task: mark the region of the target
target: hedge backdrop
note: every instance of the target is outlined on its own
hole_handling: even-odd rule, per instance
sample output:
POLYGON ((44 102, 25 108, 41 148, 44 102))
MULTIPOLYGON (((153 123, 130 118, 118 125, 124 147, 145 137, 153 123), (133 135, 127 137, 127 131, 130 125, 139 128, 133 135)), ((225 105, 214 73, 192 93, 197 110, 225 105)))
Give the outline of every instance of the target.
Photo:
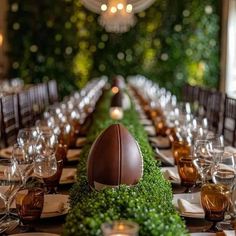
POLYGON ((104 74, 110 76, 117 73, 125 76, 133 74, 142 74, 164 86, 179 95, 184 81, 210 87, 217 87, 219 82, 219 16, 220 0, 157 0, 149 9, 136 15, 137 23, 129 32, 122 34, 107 33, 97 22, 98 15, 88 11, 81 4, 79 0, 42 0, 38 1, 26 0, 9 0, 8 27, 9 54, 10 62, 9 77, 22 77, 27 83, 31 83, 53 79, 58 81, 62 94, 66 94, 76 88, 83 86, 90 78, 104 74))

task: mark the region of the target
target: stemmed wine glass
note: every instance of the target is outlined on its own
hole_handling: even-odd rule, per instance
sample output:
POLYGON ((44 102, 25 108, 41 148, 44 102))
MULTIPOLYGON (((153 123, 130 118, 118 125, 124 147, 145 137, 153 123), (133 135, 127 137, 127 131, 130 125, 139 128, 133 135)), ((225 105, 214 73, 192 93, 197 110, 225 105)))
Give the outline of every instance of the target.
POLYGON ((193 162, 197 169, 200 175, 201 179, 202 185, 206 182, 207 176, 208 175, 212 165, 212 157, 208 150, 209 142, 208 140, 196 140, 194 144, 193 151, 193 162))
POLYGON ((216 136, 218 135, 208 135, 207 138, 208 142, 209 140, 208 147, 209 152, 212 156, 213 160, 216 164, 220 162, 223 154, 224 152, 224 139, 222 135, 216 136))
POLYGON ((11 215, 10 212, 10 206, 17 192, 20 188, 22 185, 22 178, 19 170, 16 164, 10 160, 8 159, 0 159, 0 166, 1 170, 0 177, 0 198, 3 200, 4 204, 5 215, 1 220, 0 224, 0 228, 7 228, 11 227, 12 224, 16 224, 18 223, 18 219, 11 215))

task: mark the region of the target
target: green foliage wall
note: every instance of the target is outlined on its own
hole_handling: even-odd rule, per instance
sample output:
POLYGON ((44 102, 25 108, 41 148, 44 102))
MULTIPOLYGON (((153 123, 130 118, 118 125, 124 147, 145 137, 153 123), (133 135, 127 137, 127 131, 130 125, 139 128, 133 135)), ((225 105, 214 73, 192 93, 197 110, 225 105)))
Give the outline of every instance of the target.
POLYGON ((157 0, 149 9, 136 15, 137 23, 130 31, 124 34, 110 34, 97 24, 98 16, 90 12, 83 7, 79 0, 65 0, 53 1, 43 0, 39 1, 23 0, 9 0, 10 5, 8 17, 9 29, 9 39, 10 49, 9 53, 11 60, 10 76, 19 76, 30 82, 42 81, 51 78, 56 78, 66 93, 75 87, 82 87, 89 78, 103 74, 110 76, 114 74, 121 74, 125 76, 132 74, 143 74, 178 94, 184 82, 188 81, 192 84, 197 84, 212 87, 218 87, 219 71, 219 0, 157 0))

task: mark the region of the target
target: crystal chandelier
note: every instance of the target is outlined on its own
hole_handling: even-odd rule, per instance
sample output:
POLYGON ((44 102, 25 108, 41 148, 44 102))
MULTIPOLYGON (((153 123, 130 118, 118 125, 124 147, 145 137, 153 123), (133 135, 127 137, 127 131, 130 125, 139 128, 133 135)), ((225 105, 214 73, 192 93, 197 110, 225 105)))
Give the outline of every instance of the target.
POLYGON ((135 25, 136 20, 134 14, 142 11, 149 7, 155 0, 81 0, 82 4, 88 9, 100 15, 99 20, 100 25, 104 27, 107 32, 122 33, 127 32, 131 27, 135 25))

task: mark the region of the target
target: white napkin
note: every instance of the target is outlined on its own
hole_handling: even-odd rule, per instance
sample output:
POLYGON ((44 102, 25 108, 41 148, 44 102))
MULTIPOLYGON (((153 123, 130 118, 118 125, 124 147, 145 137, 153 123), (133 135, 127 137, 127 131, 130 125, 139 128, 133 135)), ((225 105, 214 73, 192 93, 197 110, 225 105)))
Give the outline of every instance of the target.
POLYGON ((235 148, 231 146, 226 146, 225 149, 226 152, 235 153, 236 153, 236 148, 235 148))
POLYGON ((235 236, 236 235, 236 231, 234 230, 223 230, 224 235, 227 236, 235 236))
POLYGON ((151 136, 155 136, 156 135, 156 131, 154 126, 145 126, 144 128, 148 135, 151 136))
POLYGON ((178 182, 182 181, 180 179, 180 177, 178 173, 178 172, 173 171, 169 169, 166 169, 164 172, 164 177, 168 180, 172 180, 178 182))
POLYGON ((76 142, 76 147, 82 147, 86 142, 86 138, 82 137, 81 137, 77 139, 76 142))
POLYGON ((155 151, 158 156, 163 162, 168 164, 174 166, 175 162, 172 154, 172 150, 171 149, 161 150, 161 151, 157 148, 155 148, 155 151))
POLYGON ((58 213, 62 213, 65 209, 65 202, 63 200, 65 199, 59 199, 61 198, 56 195, 55 195, 51 194, 53 195, 45 195, 44 198, 44 202, 43 209, 42 213, 45 214, 58 213), (54 197, 57 196, 57 198, 54 197))
POLYGON ((69 149, 67 153, 67 159, 70 160, 78 159, 79 156, 81 152, 81 149, 69 149))
POLYGON ((140 123, 145 126, 149 126, 152 125, 152 121, 148 119, 140 119, 140 123))
POLYGON ((204 217, 205 213, 204 215, 204 211, 203 209, 199 204, 195 204, 191 203, 188 201, 184 199, 178 199, 178 206, 180 213, 185 214, 189 214, 193 216, 200 216, 204 217))
POLYGON ((11 158, 12 153, 13 149, 13 146, 10 146, 6 148, 0 150, 0 156, 4 157, 5 158, 11 158))
POLYGON ((151 142, 158 148, 166 148, 170 147, 170 142, 168 137, 156 136, 158 137, 153 137, 149 138, 150 142, 151 142))
POLYGON ((61 181, 63 182, 64 181, 70 180, 74 180, 76 175, 76 170, 77 172, 76 168, 65 168, 62 170, 62 174, 60 180, 61 181))

